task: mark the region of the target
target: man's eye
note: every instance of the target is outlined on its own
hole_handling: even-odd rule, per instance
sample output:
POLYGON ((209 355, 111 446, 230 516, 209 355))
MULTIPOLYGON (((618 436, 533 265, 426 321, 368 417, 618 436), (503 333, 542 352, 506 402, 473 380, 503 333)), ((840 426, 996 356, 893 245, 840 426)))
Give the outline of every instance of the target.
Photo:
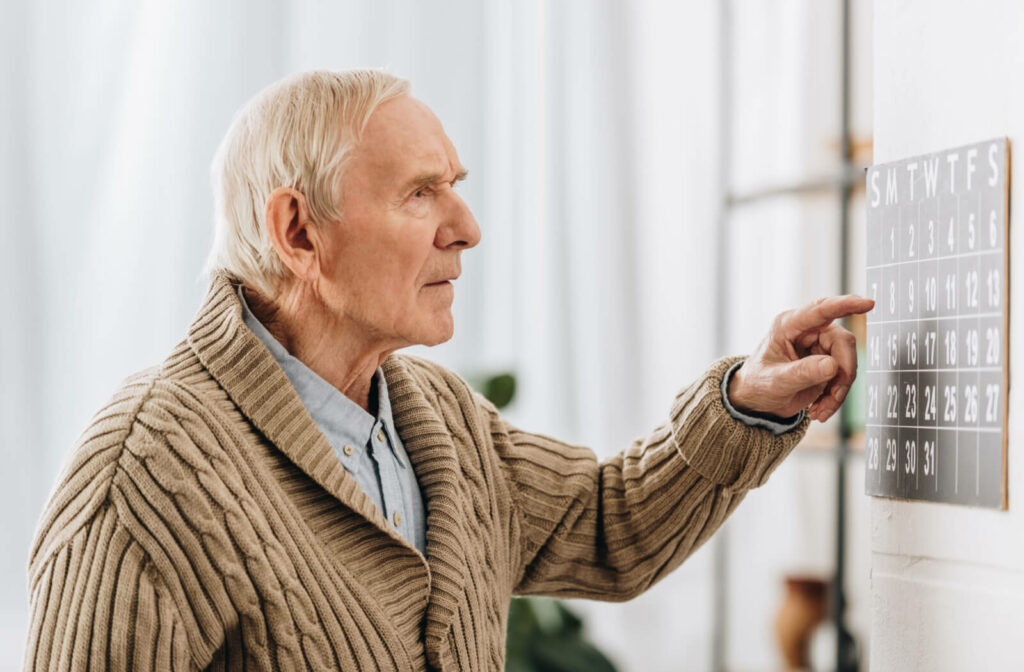
POLYGON ((415 198, 421 198, 427 193, 427 189, 418 189, 413 194, 415 198))

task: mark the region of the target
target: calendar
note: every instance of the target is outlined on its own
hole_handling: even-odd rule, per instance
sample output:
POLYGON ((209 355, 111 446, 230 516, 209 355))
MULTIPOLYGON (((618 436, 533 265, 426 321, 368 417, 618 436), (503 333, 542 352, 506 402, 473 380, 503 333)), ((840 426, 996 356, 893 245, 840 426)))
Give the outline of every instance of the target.
POLYGON ((877 302, 867 317, 867 358, 865 375, 865 490, 870 495, 1006 509, 1009 246, 1009 142, 1003 138, 869 167, 866 177, 866 294, 877 302))

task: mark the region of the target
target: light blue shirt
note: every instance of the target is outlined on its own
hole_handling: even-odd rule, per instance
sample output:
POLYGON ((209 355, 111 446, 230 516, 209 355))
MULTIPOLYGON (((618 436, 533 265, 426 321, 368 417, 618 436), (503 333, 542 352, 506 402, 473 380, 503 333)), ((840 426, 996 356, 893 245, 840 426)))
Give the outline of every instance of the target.
POLYGON ((245 323, 264 344, 281 367, 297 392, 300 399, 346 469, 398 533, 424 555, 426 551, 426 519, 424 502, 416 476, 394 424, 387 387, 382 369, 378 368, 371 384, 376 386, 377 413, 374 417, 288 352, 252 313, 240 285, 238 291, 245 323))

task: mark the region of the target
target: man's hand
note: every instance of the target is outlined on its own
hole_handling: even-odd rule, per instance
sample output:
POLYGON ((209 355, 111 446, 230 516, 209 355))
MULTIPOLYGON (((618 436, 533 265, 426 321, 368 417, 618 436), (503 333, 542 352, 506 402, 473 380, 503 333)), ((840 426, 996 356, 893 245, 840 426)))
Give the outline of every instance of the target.
POLYGON ((808 407, 808 417, 823 422, 838 410, 856 376, 857 364, 856 341, 852 333, 832 321, 851 315, 864 313, 872 309, 875 301, 854 295, 820 299, 804 308, 783 312, 775 318, 769 333, 756 350, 732 376, 728 390, 729 401, 740 411, 766 413, 782 417, 789 417, 808 407))

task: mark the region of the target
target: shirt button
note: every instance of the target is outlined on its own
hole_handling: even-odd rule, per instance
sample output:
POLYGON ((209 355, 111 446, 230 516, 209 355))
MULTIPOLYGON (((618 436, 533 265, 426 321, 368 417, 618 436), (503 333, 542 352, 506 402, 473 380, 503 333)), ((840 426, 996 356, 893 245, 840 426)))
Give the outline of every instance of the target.
POLYGON ((399 527, 401 525, 402 519, 401 513, 396 511, 393 515, 393 523, 395 527, 399 527))
POLYGON ((352 445, 348 444, 346 444, 343 449, 343 451, 346 456, 350 456, 354 453, 354 449, 352 445))
POLYGON ((385 438, 384 430, 380 428, 377 434, 377 437, 379 441, 383 442, 385 438))

